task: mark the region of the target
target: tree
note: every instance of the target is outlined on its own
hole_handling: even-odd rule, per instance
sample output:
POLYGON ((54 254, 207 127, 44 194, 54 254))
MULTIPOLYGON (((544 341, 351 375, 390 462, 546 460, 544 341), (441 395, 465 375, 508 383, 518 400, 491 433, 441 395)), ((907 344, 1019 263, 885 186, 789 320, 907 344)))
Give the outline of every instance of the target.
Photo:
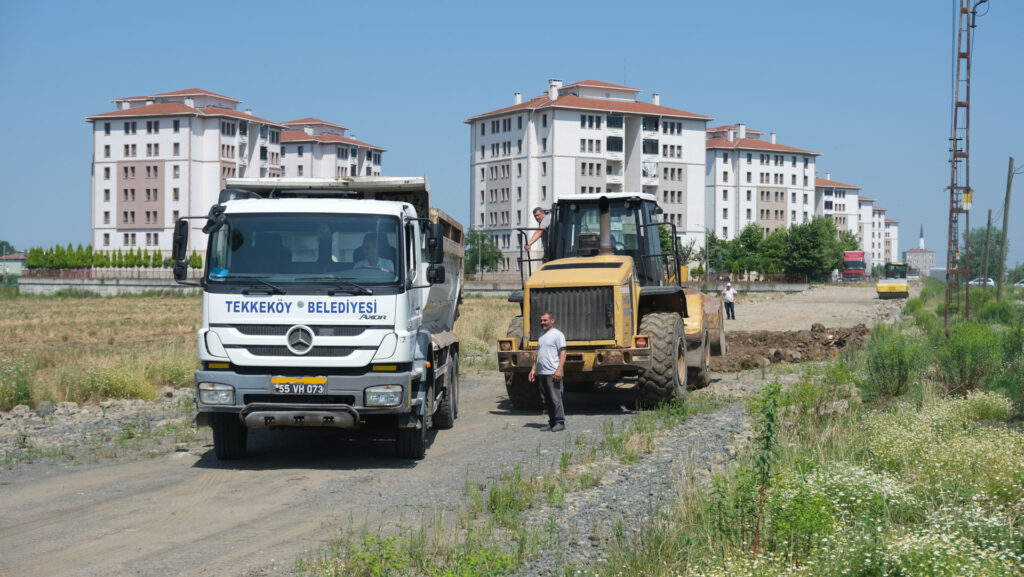
POLYGON ((193 250, 189 259, 189 267, 193 269, 199 269, 203 267, 202 261, 202 257, 194 250, 193 250))
POLYGON ((493 236, 485 231, 473 230, 467 236, 467 247, 465 253, 464 269, 467 274, 475 274, 479 272, 496 270, 498 264, 502 258, 502 254, 493 236))
POLYGON ((722 271, 726 264, 727 252, 727 241, 718 238, 716 234, 712 231, 707 231, 706 246, 703 252, 700 256, 707 256, 703 259, 708 262, 709 271, 722 271))
MULTIPOLYGON (((979 227, 971 230, 969 234, 969 257, 970 275, 972 279, 982 277, 985 272, 984 268, 985 262, 985 245, 987 227, 979 227)), ((987 276, 994 279, 997 275, 999 270, 999 262, 1001 254, 1002 236, 1001 230, 993 227, 989 233, 988 244, 988 261, 987 276)))
POLYGON ((785 259, 787 254, 789 237, 787 228, 781 227, 772 231, 761 243, 762 271, 768 274, 774 274, 785 270, 785 259))
POLYGON ((12 244, 5 240, 0 240, 0 256, 13 254, 20 251, 16 250, 12 244))
POLYGON ((786 256, 783 262, 787 273, 805 275, 809 278, 820 278, 829 274, 842 263, 842 252, 836 236, 835 224, 829 218, 817 217, 810 222, 794 225, 789 230, 786 256))
POLYGON ((859 240, 856 235, 856 234, 851 231, 843 231, 838 238, 843 251, 859 251, 859 240))
POLYGON ((757 223, 751 222, 743 228, 737 238, 730 242, 730 260, 739 266, 742 271, 760 270, 760 272, 765 272, 761 266, 761 248, 763 240, 763 231, 757 223))

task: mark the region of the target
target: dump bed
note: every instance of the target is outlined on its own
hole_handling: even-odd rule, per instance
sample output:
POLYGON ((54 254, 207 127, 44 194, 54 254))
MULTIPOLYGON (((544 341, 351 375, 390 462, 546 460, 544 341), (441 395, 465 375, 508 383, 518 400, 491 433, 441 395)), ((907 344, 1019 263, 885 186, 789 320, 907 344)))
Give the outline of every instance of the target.
POLYGON ((444 253, 445 281, 431 286, 424 309, 424 326, 432 333, 451 331, 458 316, 458 307, 462 297, 463 279, 464 243, 462 226, 451 217, 439 209, 431 208, 429 212, 429 218, 432 223, 440 223, 444 231, 444 253))

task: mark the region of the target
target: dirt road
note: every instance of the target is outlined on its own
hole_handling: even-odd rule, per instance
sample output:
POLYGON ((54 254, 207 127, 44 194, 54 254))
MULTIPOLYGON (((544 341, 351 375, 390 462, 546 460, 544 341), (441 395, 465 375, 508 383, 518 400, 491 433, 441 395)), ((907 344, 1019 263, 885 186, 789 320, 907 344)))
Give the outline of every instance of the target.
MULTIPOLYGON (((416 522, 439 512, 453 511, 462 501, 468 479, 487 485, 519 463, 527 473, 557 464, 561 453, 572 448, 577 438, 594 445, 603 435, 602 426, 609 422, 619 423, 631 413, 635 392, 607 386, 592 394, 567 394, 568 430, 564 433, 540 432, 544 417, 510 410, 499 374, 483 373, 462 380, 460 416, 452 430, 437 432, 424 460, 415 462, 393 458, 391 441, 364 436, 351 437, 328 431, 253 431, 248 460, 224 465, 214 458, 208 432, 185 449, 156 457, 101 458, 81 465, 39 463, 0 471, 0 576, 59 575, 70 577, 92 575, 170 576, 203 575, 286 575, 296 557, 319 547, 341 531, 384 528, 416 522)), ((744 295, 737 306, 737 320, 726 323, 728 331, 807 330, 815 321, 830 327, 870 324, 897 312, 903 301, 879 301, 867 287, 825 287, 801 294, 766 298, 744 295)), ((730 387, 747 377, 738 374, 728 378, 730 387)))

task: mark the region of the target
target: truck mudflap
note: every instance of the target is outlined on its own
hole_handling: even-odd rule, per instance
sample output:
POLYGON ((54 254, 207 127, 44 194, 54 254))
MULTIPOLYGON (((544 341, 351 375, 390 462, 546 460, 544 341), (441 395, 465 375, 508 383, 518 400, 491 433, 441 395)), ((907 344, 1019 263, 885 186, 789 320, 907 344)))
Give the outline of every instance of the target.
POLYGON ((247 428, 256 429, 279 427, 327 427, 351 430, 357 428, 359 421, 359 414, 351 405, 339 404, 288 404, 250 403, 246 405, 239 414, 239 418, 247 428))
MULTIPOLYGON (((651 367, 652 361, 650 348, 638 348, 622 349, 596 349, 579 352, 575 351, 566 351, 565 369, 567 373, 613 370, 625 370, 632 369, 645 370, 651 367)), ((504 372, 529 372, 536 362, 536 350, 498 351, 499 371, 504 372)))

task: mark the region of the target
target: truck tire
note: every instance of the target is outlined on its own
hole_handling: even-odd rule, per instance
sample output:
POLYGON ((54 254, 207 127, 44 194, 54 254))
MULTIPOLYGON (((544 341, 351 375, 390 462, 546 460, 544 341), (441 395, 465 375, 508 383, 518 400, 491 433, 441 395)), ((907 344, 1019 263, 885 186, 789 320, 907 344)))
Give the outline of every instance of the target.
MULTIPOLYGON (((538 384, 529 382, 528 373, 506 372, 504 376, 507 393, 510 401, 515 409, 522 410, 540 410, 543 406, 538 384)), ((524 336, 524 324, 522 316, 516 316, 510 321, 507 333, 507 338, 518 339, 520 347, 524 336)))
POLYGON ((210 415, 216 458, 225 461, 243 459, 246 455, 248 430, 239 420, 239 414, 218 412, 210 415))
POLYGON ((398 428, 396 440, 396 455, 400 458, 405 458, 419 460, 425 456, 427 424, 423 416, 418 417, 419 423, 419 427, 409 428, 398 428))
POLYGON ((453 355, 449 357, 445 373, 445 389, 439 403, 433 419, 434 426, 438 429, 449 429, 454 426, 456 403, 455 398, 458 382, 457 366, 453 365, 457 358, 453 355))
POLYGON ((652 350, 652 364, 651 368, 641 372, 638 378, 638 387, 642 403, 647 406, 652 406, 685 396, 687 385, 687 370, 685 360, 686 345, 682 318, 676 313, 650 313, 641 319, 639 333, 646 335, 651 339, 650 345, 652 350))
POLYGON ((698 389, 706 387, 710 384, 709 371, 711 348, 710 337, 706 331, 700 345, 692 348, 687 353, 687 362, 692 364, 688 366, 687 384, 689 389, 698 389))

